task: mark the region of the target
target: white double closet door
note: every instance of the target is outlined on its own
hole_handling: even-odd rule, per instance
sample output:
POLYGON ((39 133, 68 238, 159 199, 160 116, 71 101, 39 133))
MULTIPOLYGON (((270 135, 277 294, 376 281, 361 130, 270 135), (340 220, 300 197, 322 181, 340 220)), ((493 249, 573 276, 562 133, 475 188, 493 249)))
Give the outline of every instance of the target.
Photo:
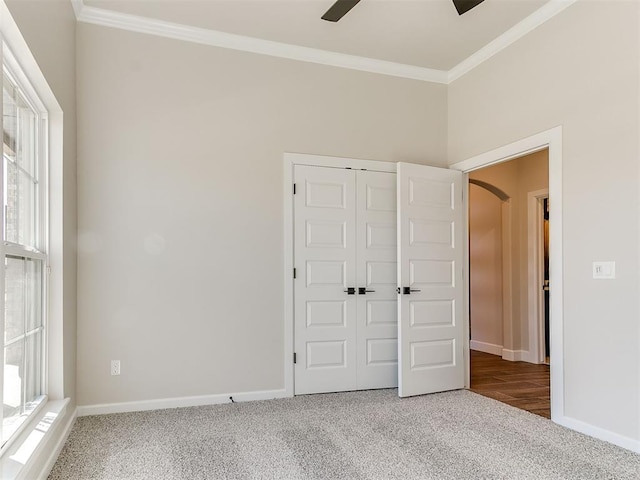
POLYGON ((399 396, 406 396, 460 388, 465 384, 462 358, 462 213, 461 176, 459 172, 409 164, 398 164, 398 173, 298 165, 294 166, 294 261, 296 276, 294 283, 295 393, 300 394, 399 387, 399 396))
POLYGON ((393 387, 397 385, 396 200, 396 175, 392 173, 305 166, 295 166, 296 195, 294 200, 295 228, 295 264, 300 266, 295 285, 295 309, 296 367, 295 390, 297 394, 393 387))

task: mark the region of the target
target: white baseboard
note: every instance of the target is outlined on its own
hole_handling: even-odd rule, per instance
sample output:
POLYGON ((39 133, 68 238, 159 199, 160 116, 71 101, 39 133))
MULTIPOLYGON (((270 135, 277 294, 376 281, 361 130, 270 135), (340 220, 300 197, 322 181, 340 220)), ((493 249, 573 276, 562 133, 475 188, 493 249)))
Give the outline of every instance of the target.
POLYGON ((231 403, 230 396, 236 402, 240 402, 262 400, 291 397, 287 393, 285 389, 281 390, 277 390, 246 392, 173 398, 159 399, 105 404, 85 405, 77 407, 77 415, 80 417, 84 416, 141 411, 155 410, 186 407, 211 405, 227 403, 231 403))
POLYGON ((501 353, 503 359, 510 361, 527 361, 524 359, 528 357, 528 352, 521 350, 515 350, 503 349, 501 353))
POLYGON ((470 340, 470 349, 473 350, 495 355, 501 356, 503 351, 503 346, 474 340, 470 340))
POLYGON ((540 364, 540 363, 536 357, 538 357, 536 355, 531 353, 531 351, 527 351, 521 350, 521 354, 520 356, 522 361, 529 363, 536 364, 540 364))
POLYGON ((565 416, 561 416, 552 418, 554 422, 565 427, 618 446, 636 453, 640 453, 640 440, 631 438, 594 426, 573 418, 565 416))

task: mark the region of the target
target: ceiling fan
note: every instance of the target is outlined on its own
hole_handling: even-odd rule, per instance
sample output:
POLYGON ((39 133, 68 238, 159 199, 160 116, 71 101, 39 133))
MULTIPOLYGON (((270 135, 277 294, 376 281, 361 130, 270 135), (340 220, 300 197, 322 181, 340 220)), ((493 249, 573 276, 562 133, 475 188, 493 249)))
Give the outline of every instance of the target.
MULTIPOLYGON (((355 6, 361 0, 337 0, 321 18, 326 21, 335 22, 339 20, 355 6)), ((475 7, 485 0, 452 0, 457 11, 461 15, 475 7)))

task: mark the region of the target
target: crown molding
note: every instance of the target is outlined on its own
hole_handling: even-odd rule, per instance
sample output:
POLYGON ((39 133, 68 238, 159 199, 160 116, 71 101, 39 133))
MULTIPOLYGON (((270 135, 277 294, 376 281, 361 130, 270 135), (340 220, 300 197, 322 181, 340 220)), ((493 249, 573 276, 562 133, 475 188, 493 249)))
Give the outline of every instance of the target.
POLYGON ((77 20, 81 22, 159 36, 201 44, 300 61, 350 69, 385 75, 437 83, 447 83, 447 72, 438 70, 358 56, 300 46, 233 34, 117 12, 105 9, 84 6, 81 0, 73 0, 77 20), (80 8, 76 10, 76 4, 81 4, 80 8))
POLYGON ((83 0, 70 0, 70 2, 74 11, 75 16, 78 21, 81 14, 83 7, 84 9, 84 4, 83 0))
POLYGON ((526 35, 579 0, 551 0, 517 24, 461 62, 447 72, 447 84, 451 83, 456 80, 526 35))
POLYGON ((103 26, 217 47, 324 65, 441 84, 450 84, 561 12, 579 0, 551 0, 536 11, 448 71, 439 70, 329 51, 261 39, 196 27, 139 16, 84 5, 83 0, 71 0, 77 21, 103 26))

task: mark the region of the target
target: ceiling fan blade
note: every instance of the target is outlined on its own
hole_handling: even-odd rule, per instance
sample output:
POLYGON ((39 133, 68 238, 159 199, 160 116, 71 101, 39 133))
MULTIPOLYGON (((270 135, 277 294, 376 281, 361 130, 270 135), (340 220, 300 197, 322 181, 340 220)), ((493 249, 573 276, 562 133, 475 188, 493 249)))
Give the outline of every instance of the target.
POLYGON ((460 16, 475 7, 485 0, 452 0, 460 16))
POLYGON ((324 20, 332 22, 336 22, 339 20, 355 6, 361 0, 337 0, 321 18, 324 20))

